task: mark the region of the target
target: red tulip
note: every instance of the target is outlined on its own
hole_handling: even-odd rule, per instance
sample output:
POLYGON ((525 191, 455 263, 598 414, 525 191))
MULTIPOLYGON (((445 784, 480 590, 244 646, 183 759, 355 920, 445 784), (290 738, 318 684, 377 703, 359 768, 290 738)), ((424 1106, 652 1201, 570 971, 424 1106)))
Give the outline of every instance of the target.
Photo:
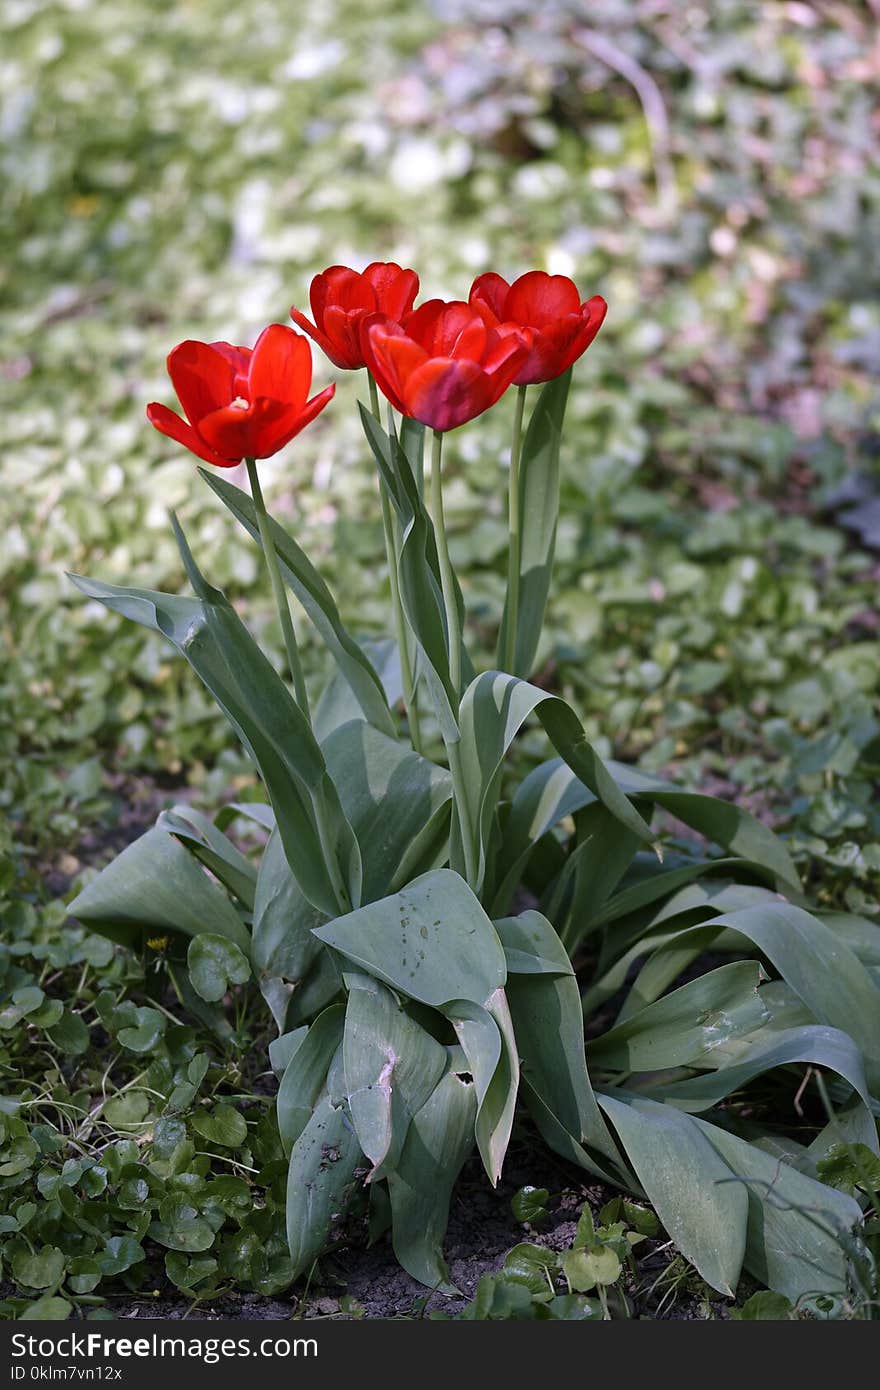
POLYGON ((313 278, 310 288, 310 304, 315 321, 313 325, 297 308, 291 308, 291 316, 296 324, 312 337, 336 366, 346 369, 356 369, 365 366, 360 337, 360 324, 367 315, 379 313, 399 322, 411 311, 419 286, 418 274, 393 263, 374 262, 361 273, 342 266, 332 266, 313 278))
POLYGON ((440 432, 454 429, 493 406, 514 379, 528 355, 528 337, 512 325, 488 326, 481 315, 463 301, 444 302, 438 299, 428 301, 406 318, 405 326, 378 315, 364 320, 361 331, 364 357, 381 390, 397 410, 440 432))
POLYGON ((597 334, 607 311, 606 301, 597 294, 582 304, 577 286, 567 277, 531 270, 510 284, 494 272, 483 274, 474 281, 469 296, 469 303, 482 314, 488 325, 511 324, 532 330, 531 351, 515 379, 515 385, 526 385, 549 381, 564 372, 589 346, 597 334))
POLYGON ((274 324, 262 331, 253 350, 220 342, 209 344, 188 339, 173 349, 167 360, 168 371, 187 419, 183 419, 166 406, 152 402, 147 408, 147 417, 159 431, 177 441, 206 462, 221 467, 234 467, 244 458, 264 458, 275 454, 317 416, 334 394, 334 384, 308 400, 312 374, 311 349, 306 339, 289 327, 274 324))

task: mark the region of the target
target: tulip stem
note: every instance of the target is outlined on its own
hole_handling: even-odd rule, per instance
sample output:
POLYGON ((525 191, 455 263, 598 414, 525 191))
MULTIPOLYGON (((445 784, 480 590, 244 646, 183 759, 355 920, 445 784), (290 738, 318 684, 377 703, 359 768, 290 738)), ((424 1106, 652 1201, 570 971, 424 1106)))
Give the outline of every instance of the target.
POLYGON ((503 648, 499 653, 499 663, 502 669, 510 674, 515 674, 518 618, 520 591, 520 575, 522 559, 522 543, 520 497, 520 466, 522 450, 523 418, 527 387, 521 384, 517 390, 509 473, 509 544, 506 619, 503 637, 503 648))
MULTIPOLYGON (((396 642, 399 656, 404 703, 409 725, 412 744, 415 751, 421 755, 423 751, 415 681, 409 635, 401 597, 398 568, 399 550, 399 533, 385 485, 379 477, 379 491, 396 642)), ((375 418, 381 422, 380 407, 376 383, 372 373, 368 372, 371 406, 375 418)), ((389 438, 391 432, 389 419, 389 438)))
POLYGON ((462 640, 456 596, 454 574, 449 554, 443 504, 441 463, 443 435, 441 431, 433 430, 433 440, 430 487, 431 491, 431 509, 435 528, 442 592, 446 614, 450 680, 457 702, 461 694, 461 644, 462 640))
MULTIPOLYGON (((449 554, 442 495, 442 432, 434 429, 430 482, 431 509, 435 530, 442 591, 446 616, 449 653, 450 683, 454 692, 453 712, 457 725, 460 717, 462 636, 459 620, 454 573, 449 554)), ((444 738, 453 784, 455 803, 463 852, 466 882, 476 891, 477 883, 476 868, 473 863, 473 834, 469 807, 465 789, 464 769, 461 758, 460 738, 444 738)))
POLYGON ((257 471, 256 460, 247 457, 246 463, 258 524, 261 543, 270 579, 273 595, 281 624, 288 664, 293 681, 296 701, 306 718, 310 718, 308 696, 286 591, 280 573, 274 542, 271 535, 268 516, 257 471))

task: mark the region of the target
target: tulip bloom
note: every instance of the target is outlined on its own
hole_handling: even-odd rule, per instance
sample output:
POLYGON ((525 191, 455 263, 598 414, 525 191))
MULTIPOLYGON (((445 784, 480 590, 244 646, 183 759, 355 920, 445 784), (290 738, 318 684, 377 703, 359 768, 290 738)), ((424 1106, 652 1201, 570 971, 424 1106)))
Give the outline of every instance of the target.
POLYGON ((456 428, 493 406, 515 378, 528 356, 530 339, 511 324, 487 325, 480 313, 462 301, 444 302, 438 299, 424 303, 407 318, 404 326, 380 315, 364 319, 361 331, 365 362, 386 397, 398 411, 441 433, 456 428))
POLYGON ((400 323, 411 311, 419 286, 418 274, 393 263, 374 262, 361 273, 342 266, 332 266, 313 278, 310 288, 310 302, 314 324, 295 308, 289 310, 294 322, 315 340, 335 366, 345 369, 357 369, 365 366, 360 335, 360 324, 367 315, 378 313, 400 323))
POLYGON ((168 371, 187 419, 183 419, 163 404, 150 403, 146 416, 155 427, 205 461, 219 467, 233 467, 246 458, 264 458, 275 454, 317 416, 334 394, 334 384, 308 400, 312 374, 311 349, 306 339, 289 327, 274 324, 262 331, 253 350, 221 342, 209 344, 188 339, 173 349, 167 360, 168 371))
POLYGON ((562 374, 580 357, 593 341, 607 312, 606 301, 597 294, 582 304, 577 286, 567 277, 531 270, 510 284, 493 271, 479 276, 471 287, 469 302, 484 318, 488 325, 512 324, 531 330, 531 348, 515 379, 515 384, 522 386, 548 381, 562 374))

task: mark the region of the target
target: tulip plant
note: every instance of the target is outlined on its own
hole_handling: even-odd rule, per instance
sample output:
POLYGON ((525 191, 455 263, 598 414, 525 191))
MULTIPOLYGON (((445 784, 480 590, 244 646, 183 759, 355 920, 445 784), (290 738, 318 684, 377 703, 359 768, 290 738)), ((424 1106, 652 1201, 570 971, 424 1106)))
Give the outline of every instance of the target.
POLYGON ((784 843, 745 810, 600 757, 565 700, 530 681, 550 585, 558 510, 560 441, 571 371, 600 328, 607 306, 562 277, 531 271, 509 284, 495 273, 478 277, 467 301, 415 303, 416 273, 378 262, 361 273, 335 265, 311 284, 312 321, 293 309, 293 318, 338 367, 365 373, 361 419, 382 505, 396 661, 392 672, 346 628, 329 589, 295 539, 266 512, 258 461, 280 450, 330 404, 332 385, 311 397, 312 347, 297 330, 270 325, 252 348, 185 341, 167 359, 183 417, 157 403, 147 409, 152 425, 207 464, 199 473, 261 550, 285 639, 286 669, 280 675, 194 557, 172 517, 192 596, 121 587, 75 576, 81 592, 167 637, 207 687, 255 764, 266 802, 222 807, 213 819, 186 806, 171 811, 84 888, 71 909, 88 926, 133 949, 167 936, 169 969, 181 999, 203 1020, 219 1016, 229 990, 255 979, 278 1031, 269 1054, 278 1077, 277 1122, 289 1165, 287 1232, 294 1271, 307 1272, 354 1201, 368 1199, 373 1232, 389 1227, 399 1262, 427 1287, 450 1289, 441 1250, 455 1178, 474 1149, 497 1185, 514 1123, 525 1117, 550 1147, 595 1179, 651 1200, 672 1239, 713 1288, 732 1295, 743 1270, 792 1298, 845 1292, 848 1242, 862 1215, 856 1199, 820 1181, 828 1151, 839 1142, 876 1147, 880 1076, 880 929, 859 917, 811 911, 784 843), (492 408, 510 386, 516 391, 509 469, 509 570, 495 669, 475 671, 444 519, 443 437, 492 408), (317 701, 303 679, 290 593, 325 643, 336 669, 317 701), (508 755, 523 726, 534 717, 546 733, 548 757, 518 781, 508 755), (225 831, 246 816, 267 832, 259 863, 242 852, 225 831), (245 462, 250 491, 235 486, 221 471, 245 462), (671 816, 696 834, 668 846, 671 816))

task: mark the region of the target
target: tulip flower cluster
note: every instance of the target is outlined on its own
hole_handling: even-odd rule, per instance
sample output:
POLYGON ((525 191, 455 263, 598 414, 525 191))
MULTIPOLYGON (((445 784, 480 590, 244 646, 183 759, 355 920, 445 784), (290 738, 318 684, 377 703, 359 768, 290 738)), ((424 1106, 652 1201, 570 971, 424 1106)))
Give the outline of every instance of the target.
MULTIPOLYGON (((313 322, 294 306, 290 316, 339 369, 367 369, 395 410, 441 433, 457 428, 494 406, 510 385, 542 384, 564 373, 589 346, 605 318, 606 302, 598 295, 582 303, 576 285, 568 278, 531 270, 509 285, 498 273, 483 274, 474 281, 467 301, 430 300, 413 308, 420 282, 415 271, 376 261, 361 272, 335 265, 315 277, 309 290, 313 322)), ((224 343, 183 342, 170 353, 167 366, 186 419, 155 402, 148 407, 148 417, 156 428, 214 466, 231 467, 245 458, 265 458, 279 451, 323 409, 333 395, 332 385, 309 400, 312 367, 305 340, 295 330, 274 324, 262 332, 253 350, 224 343)))

